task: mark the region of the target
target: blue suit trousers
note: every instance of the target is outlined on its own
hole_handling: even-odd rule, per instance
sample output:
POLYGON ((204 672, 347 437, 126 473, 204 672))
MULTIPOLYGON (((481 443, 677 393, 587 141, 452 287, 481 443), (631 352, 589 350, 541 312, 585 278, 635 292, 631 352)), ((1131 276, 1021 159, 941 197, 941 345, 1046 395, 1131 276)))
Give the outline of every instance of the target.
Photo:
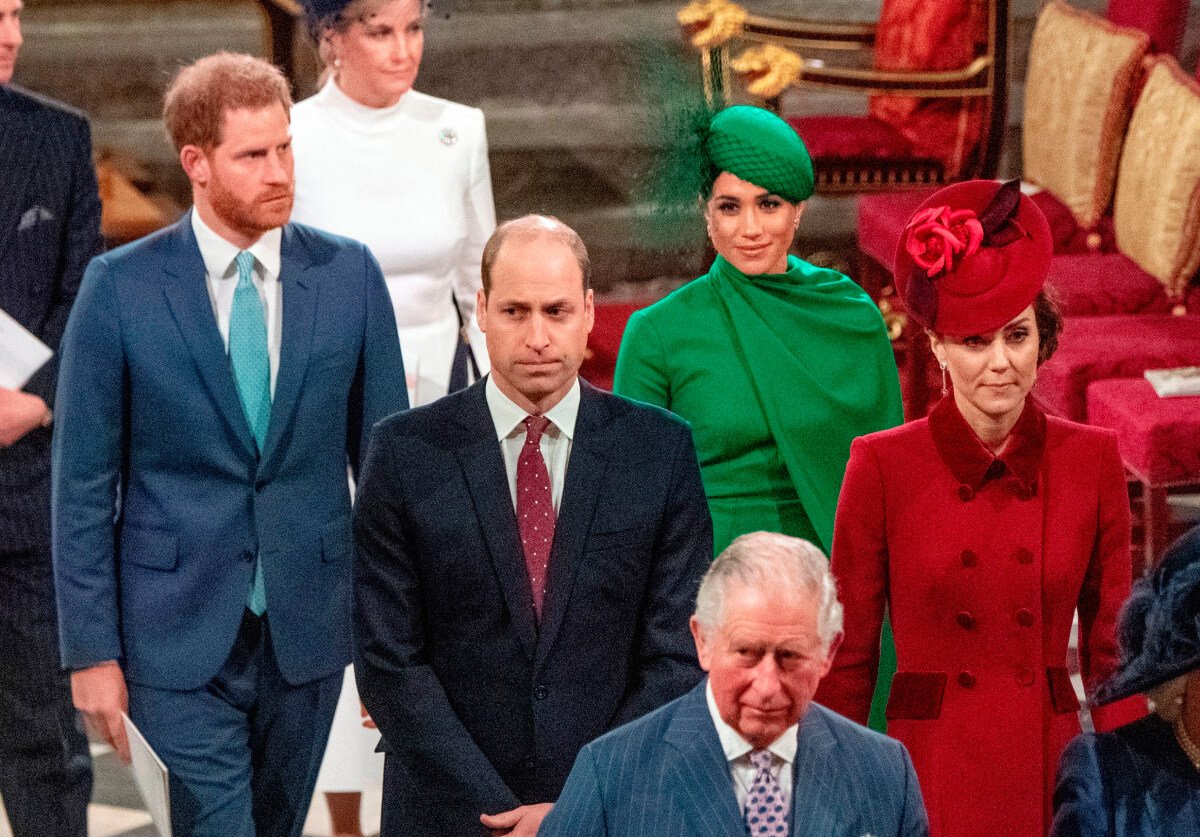
POLYGON ((130 717, 152 743, 169 770, 173 829, 176 837, 300 837, 341 687, 343 671, 298 686, 289 684, 280 672, 272 646, 268 616, 256 617, 247 610, 231 653, 220 671, 205 687, 181 692, 129 683, 130 717))

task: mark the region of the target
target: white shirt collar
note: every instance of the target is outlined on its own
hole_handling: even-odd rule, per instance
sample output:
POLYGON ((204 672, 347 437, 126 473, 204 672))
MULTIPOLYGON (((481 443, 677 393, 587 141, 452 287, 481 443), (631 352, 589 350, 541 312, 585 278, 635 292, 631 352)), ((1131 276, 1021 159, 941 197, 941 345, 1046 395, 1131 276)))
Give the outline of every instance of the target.
MULTIPOLYGON (((707 705, 727 760, 731 762, 746 756, 755 749, 753 745, 748 742, 730 725, 722 717, 717 706, 711 682, 706 682, 706 695, 707 705)), ((797 747, 798 724, 793 724, 775 741, 767 749, 774 755, 789 765, 794 764, 797 747)))
MULTIPOLYGON (((205 223, 194 207, 191 211, 191 223, 208 276, 218 280, 235 275, 234 260, 240 251, 236 246, 226 240, 205 223)), ((247 249, 255 258, 264 271, 263 280, 279 277, 281 266, 281 250, 282 228, 273 228, 247 249)))
MULTIPOLYGON (((493 376, 489 374, 485 386, 485 392, 487 403, 498 437, 502 441, 518 432, 523 432, 522 423, 529 414, 501 391, 493 376)), ((572 386, 560 401, 544 414, 561 435, 570 440, 573 438, 579 406, 581 389, 577 376, 572 386)))

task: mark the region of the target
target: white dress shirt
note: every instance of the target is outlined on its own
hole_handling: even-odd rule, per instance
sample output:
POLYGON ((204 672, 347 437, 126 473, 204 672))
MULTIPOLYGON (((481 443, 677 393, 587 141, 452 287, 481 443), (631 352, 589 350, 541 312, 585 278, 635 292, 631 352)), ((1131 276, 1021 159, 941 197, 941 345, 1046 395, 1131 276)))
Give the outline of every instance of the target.
MULTIPOLYGON (((235 260, 240 250, 211 229, 194 208, 191 212, 192 226, 206 270, 206 282, 220 334, 227 353, 229 349, 229 327, 234 294, 239 279, 235 260)), ((274 395, 279 364, 282 320, 282 296, 279 278, 281 263, 280 251, 282 234, 281 228, 275 228, 266 233, 247 250, 255 257, 253 281, 263 303, 266 317, 271 395, 274 395)))
MULTIPOLYGON (((560 507, 579 407, 580 385, 577 378, 567 394, 554 406, 544 414, 550 423, 540 440, 540 448, 548 469, 551 484, 553 505, 556 515, 560 507)), ((505 395, 490 374, 485 385, 486 400, 502 449, 510 492, 515 508, 518 459, 526 438, 524 420, 529 414, 505 395)))
MULTIPOLYGON (((706 686, 707 705, 729 766, 739 809, 744 816, 745 808, 756 771, 750 760, 750 754, 755 748, 721 717, 710 682, 706 686)), ((796 755, 798 727, 795 723, 767 748, 772 754, 772 771, 779 782, 786 811, 791 811, 793 768, 796 755)))

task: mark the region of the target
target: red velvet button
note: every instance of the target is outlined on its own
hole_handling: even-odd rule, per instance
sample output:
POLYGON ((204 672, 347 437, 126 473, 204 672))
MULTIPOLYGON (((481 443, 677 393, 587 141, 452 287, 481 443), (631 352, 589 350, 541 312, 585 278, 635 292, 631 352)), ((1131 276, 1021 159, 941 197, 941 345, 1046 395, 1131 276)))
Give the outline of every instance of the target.
POLYGON ((965 688, 970 688, 974 686, 976 682, 976 677, 971 672, 963 671, 958 674, 957 680, 960 685, 965 688))
POLYGON ((961 561, 963 566, 968 568, 976 566, 977 562, 977 556, 975 552, 969 549, 964 549, 961 554, 961 561))
POLYGON ((1033 555, 1031 551, 1023 546, 1014 551, 1013 556, 1018 563, 1023 564, 1029 564, 1033 562, 1033 555))
POLYGON ((956 621, 958 625, 967 630, 973 629, 976 624, 976 620, 970 612, 963 611, 956 614, 956 621))
POLYGON ((1022 666, 1018 666, 1015 673, 1016 679, 1019 684, 1023 686, 1031 686, 1034 682, 1034 674, 1028 667, 1022 666))
POLYGON ((1016 620, 1021 627, 1031 627, 1034 623, 1034 616, 1028 609, 1022 608, 1017 611, 1016 616, 1016 620))
POLYGON ((973 489, 969 485, 960 485, 957 492, 960 499, 964 502, 970 501, 974 495, 973 489))

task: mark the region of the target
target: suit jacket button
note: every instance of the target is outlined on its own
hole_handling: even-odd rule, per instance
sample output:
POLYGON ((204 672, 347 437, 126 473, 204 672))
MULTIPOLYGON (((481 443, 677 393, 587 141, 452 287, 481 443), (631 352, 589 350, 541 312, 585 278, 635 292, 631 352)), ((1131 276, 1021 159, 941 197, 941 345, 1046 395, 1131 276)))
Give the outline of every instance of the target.
POLYGON ((533 770, 536 766, 534 758, 530 757, 524 760, 524 767, 529 770, 533 770))
POLYGON ((964 549, 961 554, 961 561, 963 566, 969 568, 977 566, 977 556, 975 552, 969 549, 964 549))
POLYGON ((959 499, 965 502, 970 501, 974 495, 974 490, 968 485, 959 485, 958 492, 959 499))
POLYGON ((1022 607, 1016 614, 1016 620, 1019 625, 1023 627, 1031 627, 1034 623, 1034 617, 1031 611, 1022 607))
POLYGON ((1025 666, 1018 666, 1015 673, 1016 679, 1019 684, 1023 686, 1031 686, 1034 682, 1034 675, 1032 670, 1025 666))
POLYGON ((1017 562, 1025 565, 1033 563, 1033 555, 1031 551, 1023 546, 1014 550, 1014 557, 1017 562))
POLYGON ((540 685, 535 688, 533 696, 537 700, 543 700, 547 698, 548 694, 548 690, 544 685, 540 685))
POLYGON ((253 562, 255 558, 255 554, 253 550, 248 549, 243 552, 242 558, 244 562, 250 563, 253 562))
POLYGON ((977 623, 975 617, 970 613, 966 611, 962 611, 957 614, 956 619, 957 624, 964 629, 969 630, 973 629, 977 623))
POLYGON ((970 671, 963 671, 958 674, 957 681, 964 688, 972 688, 976 682, 976 678, 970 671))

